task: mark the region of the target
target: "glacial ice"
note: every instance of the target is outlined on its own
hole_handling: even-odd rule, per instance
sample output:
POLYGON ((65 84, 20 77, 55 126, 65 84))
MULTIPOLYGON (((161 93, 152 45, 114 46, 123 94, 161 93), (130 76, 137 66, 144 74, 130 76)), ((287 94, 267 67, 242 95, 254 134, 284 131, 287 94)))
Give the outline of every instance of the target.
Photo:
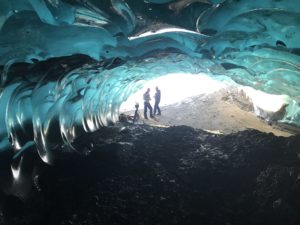
POLYGON ((213 1, 180 0, 176 1, 156 0, 17 0, 1 0, 0 5, 0 70, 1 74, 0 105, 0 151, 11 149, 17 153, 27 148, 28 143, 34 143, 42 159, 49 164, 53 161, 58 150, 65 146, 64 151, 73 151, 72 143, 76 137, 114 123, 117 119, 120 105, 131 95, 144 86, 146 81, 171 73, 206 74, 214 79, 222 80, 224 76, 248 90, 248 94, 257 108, 256 113, 262 116, 267 115, 268 107, 260 101, 262 97, 270 100, 272 95, 286 105, 286 112, 280 121, 300 127, 300 39, 299 35, 300 23, 300 4, 293 0, 278 1, 274 0, 264 0, 242 1, 237 0, 213 1), (175 12, 170 5, 179 2, 182 7, 175 12), (259 93, 260 98, 254 96, 259 93))

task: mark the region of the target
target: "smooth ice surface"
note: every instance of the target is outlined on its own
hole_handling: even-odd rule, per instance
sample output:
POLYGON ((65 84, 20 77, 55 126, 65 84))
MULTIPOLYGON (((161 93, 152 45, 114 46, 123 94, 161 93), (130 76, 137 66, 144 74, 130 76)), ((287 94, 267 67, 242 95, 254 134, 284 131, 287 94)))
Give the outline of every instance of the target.
POLYGON ((120 106, 130 96, 145 86, 146 82, 170 73, 205 74, 216 80, 230 82, 244 90, 253 103, 257 114, 268 119, 269 112, 284 108, 285 112, 280 121, 300 126, 300 35, 300 4, 294 0, 254 0, 250 1, 232 0, 219 1, 191 0, 125 0, 1 0, 0 5, 0 63, 1 67, 0 118, 0 151, 11 149, 17 152, 23 151, 29 143, 34 143, 42 159, 50 164, 61 146, 67 146, 64 151, 72 151, 72 143, 75 138, 83 134, 111 124, 117 120, 120 106))

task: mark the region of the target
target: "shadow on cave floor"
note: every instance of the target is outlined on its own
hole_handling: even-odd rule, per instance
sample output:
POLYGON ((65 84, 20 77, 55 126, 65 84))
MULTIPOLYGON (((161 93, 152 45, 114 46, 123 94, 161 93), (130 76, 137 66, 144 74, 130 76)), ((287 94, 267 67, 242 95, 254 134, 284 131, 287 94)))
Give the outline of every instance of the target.
MULTIPOLYGON (((162 128, 145 125, 133 125, 126 127, 107 128, 86 135, 76 140, 75 144, 78 150, 86 152, 86 155, 69 155, 58 160, 54 166, 44 165, 32 151, 23 156, 28 165, 23 172, 23 178, 10 183, 0 192, 1 208, 0 224, 49 225, 135 224, 220 225, 292 225, 299 224, 300 218, 300 164, 299 153, 300 135, 286 138, 251 130, 244 131, 228 135, 218 135, 184 126, 162 128)), ((6 163, 1 166, 3 170, 10 165, 6 163)))

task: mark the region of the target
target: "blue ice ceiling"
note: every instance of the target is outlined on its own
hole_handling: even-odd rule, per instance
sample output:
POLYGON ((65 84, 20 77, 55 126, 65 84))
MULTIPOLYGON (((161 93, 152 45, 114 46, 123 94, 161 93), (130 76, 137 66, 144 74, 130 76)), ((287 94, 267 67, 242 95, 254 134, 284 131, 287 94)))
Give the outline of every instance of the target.
POLYGON ((48 0, 0 0, 0 63, 1 67, 0 118, 0 151, 10 149, 19 152, 35 146, 44 162, 51 162, 56 151, 64 146, 65 151, 72 151, 72 141, 86 132, 93 131, 116 121, 120 104, 143 85, 145 81, 173 72, 199 73, 204 72, 213 77, 227 76, 239 84, 248 86, 271 94, 286 95, 291 99, 283 121, 300 126, 300 32, 300 2, 293 0, 230 0, 226 1, 192 0, 48 0))

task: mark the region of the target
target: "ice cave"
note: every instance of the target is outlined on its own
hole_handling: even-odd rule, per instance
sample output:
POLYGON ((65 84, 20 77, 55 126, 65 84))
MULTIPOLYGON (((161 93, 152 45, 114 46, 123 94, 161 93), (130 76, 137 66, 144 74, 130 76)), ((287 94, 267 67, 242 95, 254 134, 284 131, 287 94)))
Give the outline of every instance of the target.
MULTIPOLYGON (((168 224, 295 225, 300 223, 300 160, 299 142, 300 116, 300 3, 296 0, 0 0, 0 224, 168 224), (195 107, 192 96, 202 94, 206 96, 219 90, 234 90, 236 97, 246 99, 250 113, 268 125, 274 124, 294 132, 288 137, 279 137, 252 129, 224 135, 184 126, 152 126, 148 124, 120 124, 119 117, 121 112, 134 109, 134 103, 149 85, 161 85, 165 107, 172 107, 184 98, 189 96, 189 111, 206 120, 213 120, 195 107)), ((202 101, 203 107, 209 107, 207 101, 202 101)))

